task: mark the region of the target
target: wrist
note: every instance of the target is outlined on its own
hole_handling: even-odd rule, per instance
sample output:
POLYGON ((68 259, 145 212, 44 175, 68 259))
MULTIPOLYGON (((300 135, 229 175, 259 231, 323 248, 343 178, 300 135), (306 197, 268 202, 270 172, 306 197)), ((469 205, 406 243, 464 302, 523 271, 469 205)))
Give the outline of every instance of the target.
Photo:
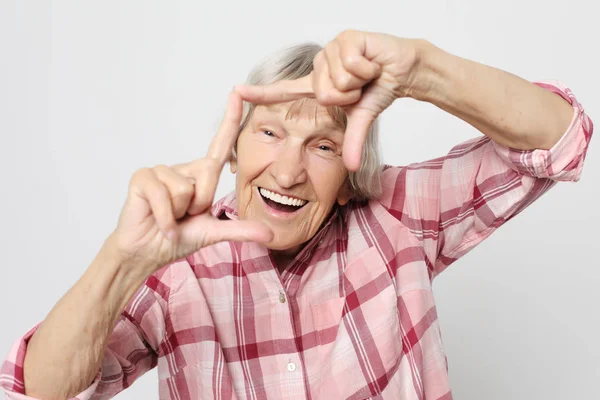
POLYGON ((432 102, 441 91, 445 80, 443 71, 441 67, 444 63, 450 61, 446 59, 451 55, 424 39, 416 39, 415 44, 416 57, 414 71, 410 80, 407 96, 420 101, 432 102))
POLYGON ((89 288, 95 290, 102 296, 106 296, 111 299, 111 303, 120 303, 115 311, 119 313, 124 309, 131 297, 144 282, 149 275, 150 268, 146 268, 142 265, 136 264, 134 260, 119 249, 112 234, 105 242, 98 254, 82 278, 87 280, 90 284, 89 288))

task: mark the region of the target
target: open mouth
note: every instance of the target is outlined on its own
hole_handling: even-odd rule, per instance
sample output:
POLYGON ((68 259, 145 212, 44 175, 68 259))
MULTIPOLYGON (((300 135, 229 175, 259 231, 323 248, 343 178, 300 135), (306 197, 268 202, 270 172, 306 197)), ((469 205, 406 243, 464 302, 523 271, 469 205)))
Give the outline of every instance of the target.
POLYGON ((258 190, 263 200, 270 207, 277 211, 282 212, 291 213, 296 211, 300 209, 306 205, 308 201, 302 199, 291 197, 281 195, 259 187, 258 190))

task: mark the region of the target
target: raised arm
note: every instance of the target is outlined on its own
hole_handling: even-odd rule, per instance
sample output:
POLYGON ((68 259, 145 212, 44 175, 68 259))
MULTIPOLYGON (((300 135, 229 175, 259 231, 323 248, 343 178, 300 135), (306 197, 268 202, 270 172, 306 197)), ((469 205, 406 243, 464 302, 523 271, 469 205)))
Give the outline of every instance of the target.
POLYGON ((403 38, 372 32, 344 31, 333 40, 315 57, 313 71, 304 78, 261 86, 240 86, 236 88, 245 100, 256 103, 269 103, 294 100, 303 97, 314 97, 322 105, 343 107, 348 117, 343 148, 344 161, 349 170, 357 170, 360 165, 363 144, 373 122, 395 99, 407 97, 429 102, 467 122, 486 135, 456 146, 446 156, 401 168, 387 168, 383 175, 383 195, 379 200, 384 207, 422 240, 430 262, 431 276, 435 276, 546 192, 556 181, 575 181, 579 179, 593 128, 592 122, 569 89, 558 82, 531 83, 510 73, 449 54, 424 40, 403 38))
POLYGON ((541 85, 537 85, 505 71, 456 56, 446 52, 426 41, 417 41, 418 62, 413 82, 406 90, 406 95, 419 100, 429 102, 469 123, 481 132, 503 146, 521 150, 546 149, 552 148, 566 131, 573 118, 574 111, 571 105, 551 90, 547 90, 541 85))
POLYGON ((401 38, 385 34, 350 30, 343 32, 330 42, 315 58, 313 72, 306 77, 292 81, 283 81, 264 86, 238 86, 237 90, 245 100, 256 103, 269 103, 292 100, 303 97, 315 97, 322 106, 342 106, 349 118, 344 141, 343 156, 348 170, 359 169, 362 147, 371 124, 395 99, 407 97, 429 102, 469 123, 500 145, 520 150, 549 149, 556 144, 574 117, 573 107, 554 93, 507 72, 449 54, 425 40, 401 38))

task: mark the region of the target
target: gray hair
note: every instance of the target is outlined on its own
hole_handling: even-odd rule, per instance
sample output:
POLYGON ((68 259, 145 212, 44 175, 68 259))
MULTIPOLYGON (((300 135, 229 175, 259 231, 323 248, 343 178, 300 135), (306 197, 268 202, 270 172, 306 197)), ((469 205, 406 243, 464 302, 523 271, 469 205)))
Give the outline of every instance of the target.
MULTIPOLYGON (((257 66, 248 76, 246 84, 251 85, 263 85, 272 83, 282 80, 294 80, 308 75, 313 69, 313 61, 318 52, 323 49, 319 44, 309 42, 289 47, 279 51, 257 66)), ((353 200, 368 200, 380 198, 382 191, 381 177, 382 168, 379 150, 378 135, 378 122, 376 119, 371 127, 363 148, 360 168, 355 172, 349 172, 349 181, 353 200)), ((346 114, 338 107, 328 107, 329 116, 345 128, 347 124, 346 114)), ((256 105, 244 101, 242 121, 239 132, 245 128, 256 105)), ((232 155, 236 156, 234 148, 232 155)))

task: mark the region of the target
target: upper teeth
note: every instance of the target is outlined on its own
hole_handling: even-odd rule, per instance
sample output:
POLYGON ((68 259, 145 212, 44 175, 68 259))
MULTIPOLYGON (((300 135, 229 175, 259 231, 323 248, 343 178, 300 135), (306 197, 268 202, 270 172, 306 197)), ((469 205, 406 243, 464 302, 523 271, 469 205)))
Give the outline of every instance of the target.
POLYGON ((278 194, 263 188, 260 188, 260 192, 263 196, 281 204, 287 205, 298 206, 296 207, 303 206, 307 201, 291 197, 286 196, 282 196, 278 194))

